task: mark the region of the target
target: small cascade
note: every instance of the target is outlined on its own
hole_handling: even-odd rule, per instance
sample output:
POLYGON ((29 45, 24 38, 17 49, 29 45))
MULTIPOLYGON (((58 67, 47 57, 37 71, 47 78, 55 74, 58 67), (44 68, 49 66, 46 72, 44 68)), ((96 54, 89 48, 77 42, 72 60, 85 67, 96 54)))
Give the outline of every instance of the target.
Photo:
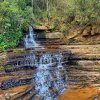
POLYGON ((57 54, 56 56, 58 64, 58 68, 63 68, 63 66, 61 62, 63 57, 64 56, 60 53, 61 54, 57 54))
POLYGON ((50 65, 48 66, 52 65, 50 66, 58 65, 59 68, 63 68, 62 63, 64 63, 68 62, 68 57, 69 57, 66 53, 54 52, 50 52, 40 53, 42 52, 38 53, 34 52, 33 53, 29 53, 25 55, 21 56, 14 57, 16 58, 14 59, 11 58, 9 63, 8 61, 8 65, 13 65, 18 67, 18 66, 22 67, 20 66, 36 66, 37 68, 41 68, 38 66, 43 65, 48 65, 46 66, 50 65))
POLYGON ((25 48, 34 48, 39 47, 39 43, 38 45, 35 40, 36 36, 36 34, 34 32, 32 27, 30 25, 29 27, 29 34, 25 36, 24 40, 25 44, 25 48))
MULTIPOLYGON (((43 97, 43 100, 58 100, 58 96, 64 92, 68 87, 66 81, 67 81, 66 77, 67 77, 65 73, 66 73, 66 69, 62 65, 68 61, 68 57, 66 52, 57 51, 55 52, 45 51, 47 52, 37 52, 39 53, 33 52, 29 52, 28 54, 21 56, 21 55, 16 57, 15 56, 16 60, 9 63, 13 65, 14 66, 22 68, 20 67, 23 66, 30 66, 34 68, 35 66, 35 73, 33 73, 33 76, 32 83, 35 83, 35 87, 34 87, 36 91, 37 91, 39 92, 35 95, 40 98, 41 97, 43 97), (22 61, 21 59, 22 56, 22 61)), ((31 94, 33 92, 30 92, 30 96, 31 94)), ((34 99, 35 98, 31 99, 34 100, 34 99)))
POLYGON ((47 54, 43 54, 40 58, 40 62, 39 64, 36 72, 37 72, 34 77, 36 78, 33 80, 36 84, 36 85, 35 89, 39 91, 40 92, 36 95, 39 97, 43 97, 44 99, 42 100, 57 100, 57 96, 61 94, 63 92, 68 88, 66 84, 66 75, 62 75, 64 74, 60 71, 64 71, 63 72, 67 70, 64 70, 62 63, 63 57, 61 53, 56 54, 52 55, 53 54, 45 53, 47 54), (53 60, 55 60, 55 63, 57 63, 53 69, 52 67, 54 63, 53 60), (63 69, 60 69, 61 68, 63 69))

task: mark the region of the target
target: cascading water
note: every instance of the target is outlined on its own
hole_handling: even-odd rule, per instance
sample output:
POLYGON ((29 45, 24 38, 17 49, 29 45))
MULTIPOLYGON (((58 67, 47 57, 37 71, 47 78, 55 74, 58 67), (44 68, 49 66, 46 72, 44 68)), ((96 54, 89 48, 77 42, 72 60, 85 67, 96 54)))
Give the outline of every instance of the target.
MULTIPOLYGON (((21 92, 17 91, 13 96, 9 95, 9 99, 10 100, 14 100, 16 99, 11 99, 12 97, 17 98, 16 100, 58 100, 58 96, 62 93, 67 89, 69 88, 67 84, 72 85, 71 89, 72 88, 75 88, 87 86, 87 85, 94 86, 94 85, 98 87, 98 83, 97 79, 100 77, 96 77, 96 75, 98 76, 99 72, 99 71, 97 69, 88 67, 85 69, 86 68, 82 65, 77 67, 78 63, 75 64, 75 60, 77 58, 74 58, 74 62, 69 62, 70 63, 74 64, 76 65, 74 66, 72 65, 67 67, 66 62, 68 62, 68 57, 69 58, 76 57, 76 56, 70 53, 71 52, 67 53, 65 51, 61 51, 53 49, 50 51, 48 48, 47 50, 48 46, 45 50, 41 50, 42 45, 39 49, 40 50, 26 50, 23 52, 17 53, 9 52, 8 55, 9 56, 6 60, 9 62, 7 64, 12 66, 7 66, 3 75, 3 79, 6 71, 7 73, 8 71, 7 77, 12 76, 13 79, 8 78, 5 82, 5 80, 1 83, 0 84, 1 89, 5 89, 13 88, 14 86, 14 91, 16 86, 26 85, 30 88, 28 89, 25 88, 25 91, 21 91, 21 92), (94 74, 90 76, 91 72, 94 72, 94 71, 98 72, 98 73, 94 74), (84 76, 84 72, 86 75, 90 70, 90 74, 84 76), (28 71, 24 72, 24 68, 26 71, 28 68, 28 71), (15 73, 15 71, 20 71, 17 73, 15 73), (16 79, 14 76, 17 76, 16 79), (89 79, 88 81, 85 80, 89 79), (92 80, 90 80, 91 77, 92 80), (17 94, 16 94, 17 92, 19 93, 17 94), (86 81, 85 83, 83 82, 86 81), (66 71, 67 69, 67 73, 66 71), (67 76, 68 74, 68 78, 67 76), (95 81, 94 79, 95 77, 95 81)), ((39 47, 39 44, 36 43, 35 38, 35 36, 32 27, 29 27, 29 34, 24 38, 25 42, 25 47, 28 48, 34 48, 39 47)), ((83 60, 82 62, 79 62, 79 65, 83 64, 83 60)), ((86 65, 92 61, 85 63, 86 65)), ((2 99, 4 100, 8 99, 5 95, 5 97, 7 99, 2 99)), ((11 93, 13 90, 13 89, 12 89, 11 93)), ((7 91, 5 90, 4 90, 5 92, 7 91)))
MULTIPOLYGON (((36 96, 40 98, 44 98, 42 100, 58 100, 58 96, 62 93, 68 88, 67 81, 66 83, 67 78, 66 71, 63 65, 64 62, 65 64, 68 60, 68 57, 66 53, 67 52, 63 52, 59 51, 61 52, 56 51, 52 52, 48 51, 43 52, 39 52, 33 51, 35 52, 30 51, 32 52, 29 52, 25 55, 15 56, 18 58, 9 63, 10 64, 11 64, 17 67, 19 66, 19 68, 22 66, 33 66, 34 70, 35 73, 33 73, 33 77, 31 82, 35 83, 34 91, 35 90, 39 92, 35 95, 36 96), (20 59, 23 58, 22 60, 20 59)), ((33 97, 31 100, 34 100, 34 96, 33 97)), ((30 92, 30 96, 32 93, 33 92, 30 92)), ((42 99, 38 99, 40 100, 42 99)))
POLYGON ((35 77, 34 75, 34 80, 33 80, 36 84, 36 85, 35 89, 40 91, 39 92, 37 95, 39 97, 43 97, 43 100, 57 100, 57 96, 61 94, 63 91, 67 89, 66 80, 66 74, 63 74, 66 72, 63 67, 62 63, 63 59, 63 55, 62 54, 58 52, 57 54, 53 53, 55 54, 49 53, 45 53, 40 57, 38 66, 36 72, 35 77))
POLYGON ((29 27, 29 34, 25 36, 27 37, 24 38, 25 46, 27 48, 34 48, 39 47, 39 44, 36 43, 35 38, 36 36, 34 32, 32 27, 30 25, 29 27))
MULTIPOLYGON (((25 63, 28 66, 30 63, 32 66, 36 66, 36 68, 37 68, 35 73, 33 77, 33 82, 37 83, 36 84, 35 89, 39 91, 37 95, 39 97, 43 97, 43 100, 57 100, 57 96, 61 94, 65 89, 66 91, 67 86, 66 85, 66 74, 63 74, 67 71, 65 70, 64 69, 62 64, 63 60, 63 56, 61 52, 51 53, 53 52, 46 52, 41 54, 35 55, 35 54, 30 57, 31 58, 30 61, 27 61, 27 57, 25 63)), ((39 47, 39 43, 38 45, 35 40, 35 35, 32 27, 30 25, 29 29, 29 33, 24 39, 25 43, 25 47, 28 48, 34 48, 39 47)), ((41 47, 40 49, 42 49, 41 47)))

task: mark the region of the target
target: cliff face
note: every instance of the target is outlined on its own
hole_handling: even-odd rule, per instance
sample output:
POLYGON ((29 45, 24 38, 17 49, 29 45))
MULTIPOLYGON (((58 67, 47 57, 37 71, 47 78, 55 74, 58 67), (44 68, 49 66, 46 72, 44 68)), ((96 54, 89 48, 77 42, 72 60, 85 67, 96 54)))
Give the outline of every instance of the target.
POLYGON ((71 27, 68 33, 67 40, 68 38, 69 44, 74 44, 72 43, 77 44, 96 44, 100 43, 100 25, 92 25, 90 26, 85 26, 87 27, 81 26, 75 26, 71 27))
POLYGON ((100 25, 97 25, 83 26, 74 25, 70 27, 68 31, 68 32, 63 33, 61 32, 52 31, 52 29, 48 29, 44 27, 34 27, 34 28, 37 32, 39 38, 55 39, 58 38, 63 40, 61 41, 63 41, 67 44, 99 44, 100 42, 100 25))

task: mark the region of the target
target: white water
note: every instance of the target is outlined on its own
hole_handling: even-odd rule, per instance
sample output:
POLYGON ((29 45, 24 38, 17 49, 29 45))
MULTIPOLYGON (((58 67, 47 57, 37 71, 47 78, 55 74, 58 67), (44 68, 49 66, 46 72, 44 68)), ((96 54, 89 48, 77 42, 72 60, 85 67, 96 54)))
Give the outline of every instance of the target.
POLYGON ((35 38, 36 36, 34 32, 32 27, 30 25, 29 28, 29 34, 25 36, 27 37, 24 38, 25 48, 34 48, 39 47, 39 44, 36 43, 35 38))
MULTIPOLYGON (((37 67, 36 73, 35 73, 33 81, 34 82, 36 83, 35 89, 39 91, 40 92, 36 95, 39 97, 43 97, 43 100, 57 100, 58 95, 60 95, 65 89, 66 91, 67 86, 66 85, 66 74, 64 74, 65 71, 62 64, 63 60, 63 56, 61 52, 57 52, 59 53, 44 53, 40 55, 39 54, 39 59, 37 56, 33 55, 30 60, 31 61, 25 61, 25 64, 31 63, 32 65, 37 67)), ((29 29, 29 33, 24 39, 25 43, 25 47, 28 48, 34 48, 34 49, 40 46, 36 43, 35 38, 36 37, 34 33, 33 29, 30 25, 29 29)), ((40 49, 42 49, 41 47, 40 49)))
POLYGON ((65 71, 61 62, 62 62, 63 57, 61 53, 55 54, 51 55, 53 54, 46 53, 42 55, 39 61, 40 61, 39 65, 38 65, 36 73, 34 77, 36 78, 32 81, 35 81, 36 85, 35 89, 40 91, 39 92, 37 95, 39 97, 43 97, 44 99, 42 100, 58 100, 57 97, 59 95, 66 90, 67 87, 66 82, 66 76, 63 72, 66 72, 65 71), (54 66, 53 59, 55 60, 57 64, 55 65, 54 66), (60 71, 64 71, 62 72, 60 71), (65 81, 64 79, 65 77, 65 81), (65 75, 62 75, 63 74, 65 75))

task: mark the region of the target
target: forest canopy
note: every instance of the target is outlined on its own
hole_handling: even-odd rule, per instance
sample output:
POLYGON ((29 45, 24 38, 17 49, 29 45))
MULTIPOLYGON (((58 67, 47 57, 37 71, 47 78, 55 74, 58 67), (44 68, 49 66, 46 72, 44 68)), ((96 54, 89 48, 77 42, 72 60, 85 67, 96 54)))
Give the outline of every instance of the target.
POLYGON ((67 31, 69 26, 73 24, 79 25, 83 25, 96 24, 100 22, 100 0, 0 0, 0 49, 3 50, 4 50, 11 47, 11 48, 15 47, 22 38, 22 31, 23 29, 27 29, 29 25, 46 25, 52 27, 54 31, 57 30, 64 32, 66 32, 67 31), (63 26, 62 24, 63 22, 63 26))

